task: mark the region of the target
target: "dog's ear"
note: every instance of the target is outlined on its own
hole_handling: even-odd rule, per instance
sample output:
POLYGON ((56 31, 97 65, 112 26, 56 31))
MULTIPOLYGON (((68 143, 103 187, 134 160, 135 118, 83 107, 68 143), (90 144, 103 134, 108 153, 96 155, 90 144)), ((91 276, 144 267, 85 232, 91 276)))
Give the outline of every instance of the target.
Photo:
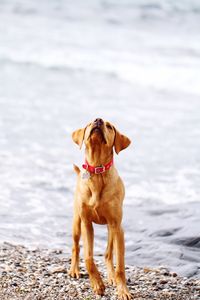
POLYGON ((122 134, 117 130, 115 128, 115 136, 114 145, 115 151, 117 154, 121 151, 126 148, 130 145, 131 141, 128 137, 122 134))
POLYGON ((85 132, 85 128, 80 128, 82 129, 79 129, 73 132, 72 134, 72 138, 74 142, 78 145, 79 145, 80 149, 81 149, 83 143, 85 132))

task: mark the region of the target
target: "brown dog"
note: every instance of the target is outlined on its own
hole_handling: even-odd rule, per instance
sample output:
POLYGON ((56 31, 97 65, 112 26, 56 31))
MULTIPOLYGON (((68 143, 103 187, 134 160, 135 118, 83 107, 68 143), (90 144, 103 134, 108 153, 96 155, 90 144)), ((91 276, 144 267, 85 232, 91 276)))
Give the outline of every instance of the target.
POLYGON ((123 230, 121 226, 122 216, 122 207, 124 195, 124 185, 113 164, 113 147, 117 154, 122 150, 129 146, 130 142, 129 138, 119 133, 113 125, 100 119, 96 119, 95 121, 89 124, 84 128, 76 130, 72 135, 73 141, 81 147, 84 141, 85 145, 85 154, 86 160, 83 166, 84 171, 81 172, 77 166, 73 166, 78 175, 77 186, 75 196, 73 226, 73 243, 71 267, 68 273, 73 277, 79 278, 79 245, 80 235, 82 234, 84 249, 84 255, 86 267, 89 274, 91 285, 95 293, 103 295, 105 287, 93 259, 93 245, 94 235, 92 222, 99 224, 107 224, 108 230, 108 242, 105 257, 108 275, 108 282, 117 285, 117 291, 120 299, 131 299, 131 296, 126 285, 124 258, 124 237, 123 230), (113 260, 113 249, 114 247, 116 258, 116 269, 114 269, 113 260))

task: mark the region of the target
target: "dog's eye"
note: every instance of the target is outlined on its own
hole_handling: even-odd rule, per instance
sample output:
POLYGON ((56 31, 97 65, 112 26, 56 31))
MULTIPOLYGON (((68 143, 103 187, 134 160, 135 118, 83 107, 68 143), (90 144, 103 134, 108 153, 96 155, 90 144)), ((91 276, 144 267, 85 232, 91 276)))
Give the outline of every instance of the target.
POLYGON ((112 126, 108 124, 106 126, 107 128, 112 130, 112 126))

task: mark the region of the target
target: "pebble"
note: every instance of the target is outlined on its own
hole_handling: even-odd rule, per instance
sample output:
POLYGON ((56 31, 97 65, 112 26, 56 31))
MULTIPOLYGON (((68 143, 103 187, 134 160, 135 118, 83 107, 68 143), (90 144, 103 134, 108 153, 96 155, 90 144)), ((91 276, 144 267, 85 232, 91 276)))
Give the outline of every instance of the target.
POLYGON ((159 283, 161 284, 165 284, 169 282, 167 281, 169 280, 161 279, 159 283))

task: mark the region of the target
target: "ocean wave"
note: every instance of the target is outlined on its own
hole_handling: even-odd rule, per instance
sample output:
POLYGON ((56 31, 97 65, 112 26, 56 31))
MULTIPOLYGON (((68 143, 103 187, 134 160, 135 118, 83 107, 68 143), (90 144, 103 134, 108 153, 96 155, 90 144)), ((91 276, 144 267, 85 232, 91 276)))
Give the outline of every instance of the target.
POLYGON ((168 91, 170 90, 200 95, 199 76, 199 70, 195 64, 196 57, 192 58, 183 56, 184 65, 180 57, 176 59, 176 55, 172 61, 165 56, 158 56, 155 60, 150 58, 149 54, 145 54, 141 57, 138 53, 131 54, 127 53, 110 52, 86 50, 81 52, 71 49, 67 55, 65 55, 65 51, 61 52, 54 50, 48 53, 39 54, 29 53, 10 53, 11 56, 3 54, 0 63, 3 64, 12 64, 26 66, 34 66, 55 71, 85 73, 91 74, 92 77, 94 74, 118 78, 118 80, 142 87, 168 91))
POLYGON ((72 74, 90 73, 94 75, 101 75, 111 77, 117 77, 117 74, 112 71, 103 72, 97 69, 92 69, 81 66, 66 64, 67 63, 62 63, 58 64, 57 62, 53 63, 55 62, 40 61, 32 59, 23 59, 4 57, 5 58, 0 58, 0 66, 4 66, 8 65, 13 66, 29 68, 38 68, 46 70, 46 71, 61 72, 72 74))
POLYGON ((69 18, 67 19, 75 20, 89 18, 96 16, 104 17, 109 20, 111 15, 114 24, 130 22, 135 17, 138 21, 138 18, 142 20, 151 19, 171 18, 189 15, 198 16, 200 13, 200 4, 198 0, 193 0, 189 1, 185 0, 177 0, 173 1, 169 0, 164 1, 156 0, 133 0, 135 1, 125 0, 116 1, 112 0, 99 0, 93 1, 89 0, 83 1, 80 0, 75 2, 61 1, 50 1, 46 0, 42 1, 36 0, 27 1, 23 0, 13 0, 13 1, 0 2, 1 11, 9 12, 20 15, 50 15, 56 17, 61 17, 64 19, 69 18), (77 5, 79 8, 77 11, 77 5))
MULTIPOLYGON (((199 173, 200 173, 198 169, 193 169, 183 168, 185 169, 179 170, 175 174, 171 175, 171 180, 165 181, 166 180, 140 182, 139 184, 132 184, 128 187, 126 195, 127 197, 126 203, 131 204, 133 199, 137 202, 148 202, 153 199, 159 203, 161 201, 168 205, 172 205, 180 203, 184 203, 199 202, 199 188, 196 181, 197 181, 199 177, 199 173)), ((162 212, 157 211, 154 213, 161 216, 162 212)), ((174 212, 170 210, 169 213, 174 212)), ((163 213, 167 213, 167 211, 163 212, 163 213)))

